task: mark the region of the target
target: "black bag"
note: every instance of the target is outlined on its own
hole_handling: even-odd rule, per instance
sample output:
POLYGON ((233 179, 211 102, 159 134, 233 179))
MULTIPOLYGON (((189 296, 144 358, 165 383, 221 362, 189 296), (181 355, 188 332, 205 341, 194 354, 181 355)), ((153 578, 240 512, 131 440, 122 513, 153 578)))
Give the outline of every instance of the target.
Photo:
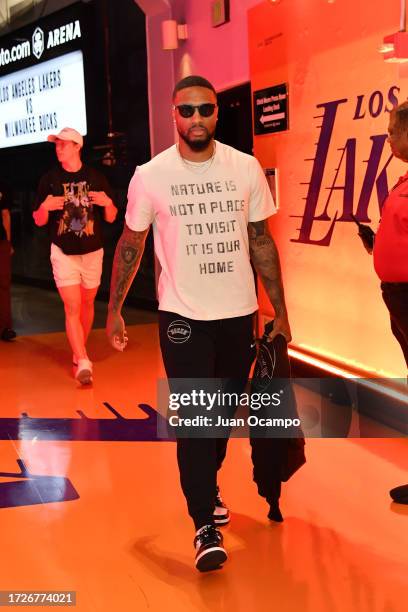
MULTIPOLYGON (((267 432, 251 427, 250 434, 250 439, 254 469, 254 479, 261 495, 266 496, 263 492, 268 490, 269 481, 278 479, 284 482, 288 481, 306 461, 304 436, 300 427, 290 429, 291 438, 267 436, 267 432)), ((293 419, 299 418, 296 403, 296 399, 290 381, 291 372, 286 339, 281 335, 277 335, 272 342, 268 342, 268 336, 273 328, 273 320, 265 326, 264 334, 260 341, 252 378, 251 393, 266 393, 273 394, 276 390, 276 379, 283 383, 286 400, 284 409, 285 415, 293 419)))
POLYGON ((305 448, 305 439, 303 438, 294 438, 286 439, 287 446, 285 455, 282 459, 280 474, 281 481, 286 482, 306 463, 305 448))

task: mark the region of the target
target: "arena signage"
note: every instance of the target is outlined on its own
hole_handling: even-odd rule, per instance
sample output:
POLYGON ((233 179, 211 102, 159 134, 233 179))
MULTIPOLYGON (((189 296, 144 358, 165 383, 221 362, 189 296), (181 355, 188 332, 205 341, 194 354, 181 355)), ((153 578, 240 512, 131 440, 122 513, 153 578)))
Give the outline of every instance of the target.
POLYGON ((371 221, 368 209, 373 192, 375 191, 380 211, 389 189, 387 170, 392 158, 391 151, 384 162, 383 160, 387 138, 386 127, 390 111, 398 102, 399 87, 395 85, 384 91, 377 90, 368 95, 359 95, 354 98, 344 98, 316 104, 316 116, 321 119, 320 130, 310 176, 304 184, 308 185, 305 206, 297 238, 290 238, 294 242, 328 247, 330 245, 336 222, 351 222, 353 213, 359 221, 367 223, 371 221), (364 137, 367 142, 371 141, 368 157, 365 161, 366 167, 359 194, 355 178, 358 161, 357 153, 360 142, 351 132, 341 145, 338 141, 337 125, 340 114, 346 110, 353 121, 381 118, 379 132, 364 137), (339 151, 333 170, 333 178, 329 184, 324 184, 323 179, 328 163, 328 158, 333 146, 339 151), (342 201, 342 210, 330 216, 329 205, 335 193, 342 201), (317 224, 321 230, 320 235, 313 231, 317 224), (322 222, 326 222, 326 227, 322 226, 322 222), (340 176, 343 169, 344 178, 340 176))
POLYGON ((82 37, 80 21, 78 19, 46 31, 37 25, 32 33, 31 40, 28 39, 16 45, 0 48, 0 67, 15 64, 21 60, 25 60, 33 56, 39 61, 46 50, 52 49, 73 41, 82 37))
POLYGON ((67 125, 73 126, 84 135, 87 133, 84 73, 82 52, 78 50, 0 77, 0 148, 10 147, 46 141, 48 135, 57 132, 67 125), (73 91, 75 96, 75 104, 72 104, 73 91))

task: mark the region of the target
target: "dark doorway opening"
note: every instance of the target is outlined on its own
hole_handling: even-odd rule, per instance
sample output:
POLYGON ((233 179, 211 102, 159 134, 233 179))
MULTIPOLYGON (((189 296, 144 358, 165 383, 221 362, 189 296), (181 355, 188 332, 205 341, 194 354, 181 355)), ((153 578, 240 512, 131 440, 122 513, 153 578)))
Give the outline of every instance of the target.
POLYGON ((245 153, 253 155, 253 132, 252 121, 251 90, 250 83, 246 83, 218 93, 219 116, 217 125, 216 138, 220 141, 233 147, 245 153))

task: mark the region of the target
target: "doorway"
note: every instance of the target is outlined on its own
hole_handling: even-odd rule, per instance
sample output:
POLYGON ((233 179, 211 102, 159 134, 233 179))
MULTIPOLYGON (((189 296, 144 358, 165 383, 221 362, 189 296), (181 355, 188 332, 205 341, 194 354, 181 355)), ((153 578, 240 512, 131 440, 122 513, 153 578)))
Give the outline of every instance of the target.
POLYGON ((218 140, 243 152, 252 155, 253 153, 253 133, 252 122, 251 89, 249 82, 221 92, 217 94, 219 110, 219 117, 217 125, 216 136, 218 140))

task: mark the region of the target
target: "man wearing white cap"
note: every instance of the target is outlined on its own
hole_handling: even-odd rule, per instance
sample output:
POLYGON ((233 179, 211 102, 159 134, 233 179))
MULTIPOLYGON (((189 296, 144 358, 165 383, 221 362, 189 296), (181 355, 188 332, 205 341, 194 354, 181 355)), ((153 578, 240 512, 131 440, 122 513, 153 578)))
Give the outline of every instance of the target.
POLYGON ((86 342, 93 323, 94 313, 94 302, 101 278, 103 254, 102 233, 102 219, 112 224, 116 217, 117 210, 112 200, 110 187, 105 177, 96 170, 82 163, 81 154, 83 143, 83 136, 74 129, 66 127, 61 130, 59 134, 48 136, 48 141, 55 143, 56 154, 59 164, 42 177, 38 188, 36 206, 33 216, 37 226, 47 225, 51 240, 51 260, 54 278, 59 292, 64 304, 67 334, 73 353, 73 361, 76 379, 82 384, 90 384, 92 380, 92 363, 89 359, 86 348, 86 342))

